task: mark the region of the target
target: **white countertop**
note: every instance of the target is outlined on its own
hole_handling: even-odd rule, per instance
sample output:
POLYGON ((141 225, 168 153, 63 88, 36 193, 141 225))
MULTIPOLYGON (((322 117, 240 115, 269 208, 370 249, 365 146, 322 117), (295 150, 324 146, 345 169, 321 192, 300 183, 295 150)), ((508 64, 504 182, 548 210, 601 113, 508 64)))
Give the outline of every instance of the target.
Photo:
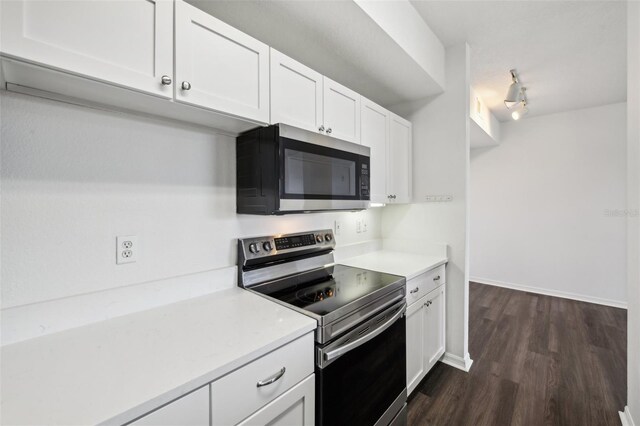
POLYGON ((408 280, 436 267, 448 262, 448 258, 441 256, 431 256, 394 251, 386 250, 382 250, 342 260, 338 263, 345 265, 403 276, 408 280))
POLYGON ((73 424, 124 423, 205 384, 274 349, 316 328, 316 321, 240 288, 233 288, 193 299, 1 347, 2 406, 2 424, 73 424))

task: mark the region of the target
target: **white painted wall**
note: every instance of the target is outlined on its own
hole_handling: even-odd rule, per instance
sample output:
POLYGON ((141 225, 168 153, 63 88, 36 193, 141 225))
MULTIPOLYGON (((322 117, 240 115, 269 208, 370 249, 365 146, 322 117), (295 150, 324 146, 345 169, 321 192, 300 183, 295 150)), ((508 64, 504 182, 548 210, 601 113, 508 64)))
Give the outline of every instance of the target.
MULTIPOLYGON (((627 208, 633 212, 637 212, 640 207, 640 58, 640 2, 629 1, 628 5, 627 24, 628 35, 627 42, 628 55, 627 60, 627 151, 627 208)), ((640 217, 634 213, 627 217, 627 244, 628 297, 627 334, 628 339, 627 352, 628 357, 627 368, 627 377, 628 383, 627 402, 628 406, 625 411, 630 426, 634 423, 640 426, 640 217)))
POLYGON ((468 187, 469 153, 469 47, 465 44, 446 49, 446 92, 430 100, 393 107, 394 111, 413 122, 413 199, 415 204, 385 207, 382 220, 382 233, 387 238, 405 239, 417 243, 443 243, 449 246, 449 262, 447 266, 447 356, 456 358, 459 363, 470 365, 468 350, 468 263, 467 259, 468 243, 467 237, 468 221, 467 195, 468 187), (440 195, 451 194, 454 201, 443 203, 421 203, 427 195, 440 195))
POLYGON ((626 104, 622 103, 502 123, 502 143, 497 147, 473 150, 471 154, 471 281, 531 287, 533 291, 553 292, 571 297, 622 306, 626 303, 626 227, 624 217, 615 215, 626 207, 626 104))
POLYGON ((53 331, 93 319, 107 318, 137 308, 133 306, 123 307, 123 300, 133 296, 147 307, 155 303, 164 303, 198 295, 218 287, 233 285, 233 267, 236 263, 235 241, 237 237, 333 227, 334 219, 342 220, 344 230, 336 239, 339 247, 380 238, 380 209, 357 213, 329 213, 275 217, 240 215, 235 214, 235 139, 204 128, 77 106, 0 91, 1 135, 1 289, 4 339, 7 334, 14 340, 33 335, 33 326, 53 331), (115 265, 115 239, 116 235, 137 235, 140 248, 138 263, 115 265), (355 218, 367 218, 369 232, 356 234, 355 218), (202 280, 217 280, 225 282, 203 284, 202 280), (30 325, 23 330, 26 319, 30 325))
POLYGON ((440 40, 425 22, 409 0, 382 1, 362 0, 353 0, 415 61, 419 64, 440 87, 445 88, 445 48, 440 40))

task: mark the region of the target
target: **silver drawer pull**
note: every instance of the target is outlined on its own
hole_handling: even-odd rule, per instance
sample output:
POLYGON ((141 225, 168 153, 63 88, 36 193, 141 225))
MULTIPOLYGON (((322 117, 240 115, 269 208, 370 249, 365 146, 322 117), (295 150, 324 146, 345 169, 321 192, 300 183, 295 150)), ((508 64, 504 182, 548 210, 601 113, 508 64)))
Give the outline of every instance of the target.
POLYGON ((419 288, 417 287, 409 292, 412 294, 415 293, 419 291, 419 288))
POLYGON ((439 275, 437 276, 432 280, 436 281, 440 280, 441 277, 439 275))
POLYGON ((263 380, 257 382, 257 387, 261 387, 269 385, 275 382, 281 378, 285 373, 287 368, 283 367, 282 368, 279 372, 278 372, 271 376, 263 380))

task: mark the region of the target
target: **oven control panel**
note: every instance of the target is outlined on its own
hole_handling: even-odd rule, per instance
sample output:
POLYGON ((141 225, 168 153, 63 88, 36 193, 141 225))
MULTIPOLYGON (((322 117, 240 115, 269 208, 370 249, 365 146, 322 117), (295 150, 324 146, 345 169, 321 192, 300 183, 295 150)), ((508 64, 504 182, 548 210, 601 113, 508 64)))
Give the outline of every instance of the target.
POLYGON ((294 256, 299 251, 318 251, 331 249, 335 247, 334 235, 332 230, 327 229, 323 230, 303 233, 285 234, 280 234, 269 236, 241 239, 238 242, 243 259, 267 258, 270 256, 281 256, 291 252, 294 256))

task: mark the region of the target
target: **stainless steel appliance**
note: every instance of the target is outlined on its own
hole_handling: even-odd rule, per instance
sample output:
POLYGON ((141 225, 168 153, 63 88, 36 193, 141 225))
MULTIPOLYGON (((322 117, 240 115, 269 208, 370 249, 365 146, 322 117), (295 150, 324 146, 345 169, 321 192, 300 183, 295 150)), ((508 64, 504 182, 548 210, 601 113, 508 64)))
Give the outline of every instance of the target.
POLYGON ((335 264, 333 254, 335 245, 333 232, 328 230, 310 232, 274 235, 238 240, 238 261, 239 285, 315 319, 318 324, 315 334, 316 412, 316 425, 372 425, 381 426, 406 424, 406 326, 405 309, 406 282, 403 277, 335 264))
POLYGON ((324 135, 281 124, 250 130, 236 139, 237 213, 269 215, 335 210, 361 210, 369 207, 370 148, 324 135))

